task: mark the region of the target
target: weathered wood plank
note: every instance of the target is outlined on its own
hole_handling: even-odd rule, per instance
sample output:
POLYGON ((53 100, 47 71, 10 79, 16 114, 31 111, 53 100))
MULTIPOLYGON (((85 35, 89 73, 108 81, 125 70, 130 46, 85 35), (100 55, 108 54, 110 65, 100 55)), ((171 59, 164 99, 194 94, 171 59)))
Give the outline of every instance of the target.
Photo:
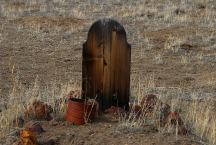
POLYGON ((101 20, 94 23, 90 29, 88 34, 88 38, 86 42, 83 46, 83 63, 82 82, 83 98, 95 98, 96 96, 102 110, 106 109, 113 105, 123 107, 128 110, 129 97, 130 89, 130 64, 131 50, 130 46, 127 42, 126 37, 126 33, 123 27, 117 22, 109 19, 101 20))

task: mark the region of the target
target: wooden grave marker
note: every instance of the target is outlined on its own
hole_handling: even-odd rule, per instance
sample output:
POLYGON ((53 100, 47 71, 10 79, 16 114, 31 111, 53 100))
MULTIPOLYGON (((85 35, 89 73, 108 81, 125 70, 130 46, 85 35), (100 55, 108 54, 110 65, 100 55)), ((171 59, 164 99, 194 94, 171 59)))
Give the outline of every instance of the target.
POLYGON ((131 54, 131 46, 127 42, 126 33, 122 25, 114 20, 110 19, 103 19, 95 22, 91 27, 89 31, 87 41, 83 45, 82 75, 82 99, 90 98, 97 99, 99 103, 101 111, 113 106, 118 106, 123 108, 127 110, 129 109, 130 81, 130 76, 131 54))

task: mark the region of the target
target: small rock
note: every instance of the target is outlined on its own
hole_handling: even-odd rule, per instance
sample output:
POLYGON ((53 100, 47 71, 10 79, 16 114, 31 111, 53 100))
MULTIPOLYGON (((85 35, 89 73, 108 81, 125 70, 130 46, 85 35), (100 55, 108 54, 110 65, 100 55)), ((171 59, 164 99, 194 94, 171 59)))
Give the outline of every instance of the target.
POLYGON ((26 124, 25 129, 32 132, 36 134, 40 134, 44 132, 45 132, 45 131, 39 123, 35 122, 30 122, 26 124))

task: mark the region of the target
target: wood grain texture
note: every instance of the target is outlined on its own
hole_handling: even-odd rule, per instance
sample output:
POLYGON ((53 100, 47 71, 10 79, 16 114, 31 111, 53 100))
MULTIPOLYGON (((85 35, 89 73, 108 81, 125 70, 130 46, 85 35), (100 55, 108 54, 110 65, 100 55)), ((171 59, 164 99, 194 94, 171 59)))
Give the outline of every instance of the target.
POLYGON ((104 19, 98 21, 94 23, 90 29, 88 34, 88 38, 86 42, 83 46, 82 83, 83 98, 95 98, 99 101, 100 107, 103 111, 111 106, 118 106, 123 108, 128 109, 129 105, 130 85, 130 73, 131 47, 127 42, 126 33, 123 27, 117 22, 113 20, 109 19, 104 19))

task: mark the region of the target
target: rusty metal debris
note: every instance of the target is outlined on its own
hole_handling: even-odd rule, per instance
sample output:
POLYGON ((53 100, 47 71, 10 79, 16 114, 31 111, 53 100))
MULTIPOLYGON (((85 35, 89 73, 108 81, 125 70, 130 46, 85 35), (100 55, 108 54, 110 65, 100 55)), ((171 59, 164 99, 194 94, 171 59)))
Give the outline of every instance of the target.
POLYGON ((123 108, 114 106, 111 106, 111 107, 105 110, 105 114, 106 113, 110 114, 113 118, 117 118, 121 116, 121 114, 125 113, 125 110, 123 108))
POLYGON ((24 130, 20 132, 20 145, 38 145, 37 139, 35 134, 33 132, 26 130, 24 130))
POLYGON ((82 125, 86 123, 94 121, 98 115, 99 105, 99 104, 96 100, 92 99, 87 100, 76 98, 69 98, 67 106, 67 110, 66 113, 65 118, 67 121, 77 125, 82 125))
POLYGON ((140 105, 141 103, 142 108, 144 108, 148 110, 149 111, 153 111, 154 108, 157 103, 158 100, 156 95, 154 94, 149 94, 145 96, 142 98, 140 105))
POLYGON ((39 101, 35 100, 30 107, 26 110, 25 115, 28 118, 36 119, 41 120, 48 120, 48 121, 52 119, 51 114, 53 111, 52 107, 49 105, 41 101, 39 101))
POLYGON ((183 135, 187 134, 188 131, 187 130, 185 126, 184 127, 184 123, 178 112, 170 112, 166 118, 164 119, 163 123, 165 128, 167 128, 173 126, 178 129, 177 132, 178 130, 178 134, 183 134, 183 135))

